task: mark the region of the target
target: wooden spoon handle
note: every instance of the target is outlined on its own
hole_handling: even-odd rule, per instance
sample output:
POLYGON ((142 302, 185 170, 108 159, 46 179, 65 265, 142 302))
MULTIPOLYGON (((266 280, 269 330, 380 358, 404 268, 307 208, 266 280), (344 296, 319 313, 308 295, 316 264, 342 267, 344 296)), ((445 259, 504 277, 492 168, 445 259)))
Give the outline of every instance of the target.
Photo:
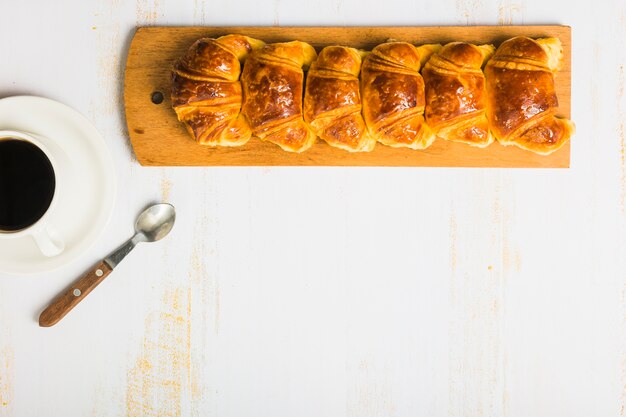
POLYGON ((95 288, 112 272, 112 268, 102 260, 101 262, 94 267, 82 277, 78 280, 65 292, 59 295, 41 314, 39 318, 39 325, 42 327, 48 327, 52 326, 58 322, 81 301, 95 288))

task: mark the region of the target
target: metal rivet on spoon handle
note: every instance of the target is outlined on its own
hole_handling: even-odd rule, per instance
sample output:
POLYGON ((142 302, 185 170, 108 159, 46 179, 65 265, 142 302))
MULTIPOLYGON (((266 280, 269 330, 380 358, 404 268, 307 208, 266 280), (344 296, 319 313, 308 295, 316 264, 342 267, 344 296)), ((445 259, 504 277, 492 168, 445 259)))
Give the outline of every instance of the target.
POLYGON ((59 295, 41 314, 39 318, 39 325, 43 327, 50 327, 58 322, 107 277, 125 256, 140 242, 155 242, 166 236, 171 230, 175 221, 175 211, 172 205, 163 203, 154 205, 143 211, 137 219, 135 226, 135 235, 74 283, 66 292, 59 295))

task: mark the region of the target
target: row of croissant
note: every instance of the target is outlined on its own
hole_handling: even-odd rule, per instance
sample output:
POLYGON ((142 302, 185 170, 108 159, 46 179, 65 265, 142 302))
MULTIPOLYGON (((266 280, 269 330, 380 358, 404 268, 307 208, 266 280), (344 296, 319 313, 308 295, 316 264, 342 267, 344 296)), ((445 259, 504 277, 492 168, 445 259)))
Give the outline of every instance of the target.
POLYGON ((171 100, 177 116, 198 143, 213 146, 237 146, 245 144, 252 136, 271 142, 290 152, 302 152, 310 148, 318 137, 332 146, 353 152, 370 152, 378 142, 387 146, 423 149, 431 145, 436 137, 480 147, 488 146, 495 139, 505 145, 513 145, 541 154, 548 154, 560 148, 572 135, 575 127, 571 121, 556 116, 558 104, 554 80, 561 64, 562 50, 560 41, 555 38, 532 39, 525 37, 516 37, 503 42, 496 51, 493 46, 455 42, 444 45, 414 45, 404 42, 388 42, 377 46, 370 52, 342 46, 327 46, 318 55, 311 45, 298 41, 270 44, 242 35, 228 35, 216 39, 204 38, 195 42, 173 68, 171 100))

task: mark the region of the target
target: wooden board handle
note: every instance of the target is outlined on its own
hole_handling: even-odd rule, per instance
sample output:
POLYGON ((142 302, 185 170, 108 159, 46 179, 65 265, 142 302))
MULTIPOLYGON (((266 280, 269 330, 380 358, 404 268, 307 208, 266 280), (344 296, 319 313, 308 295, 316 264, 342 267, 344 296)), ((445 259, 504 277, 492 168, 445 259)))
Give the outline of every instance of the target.
POLYGON ((111 273, 112 269, 103 260, 99 264, 94 267, 82 277, 78 280, 65 292, 59 295, 41 314, 39 318, 39 325, 42 327, 48 327, 52 326, 58 322, 81 301, 111 273))

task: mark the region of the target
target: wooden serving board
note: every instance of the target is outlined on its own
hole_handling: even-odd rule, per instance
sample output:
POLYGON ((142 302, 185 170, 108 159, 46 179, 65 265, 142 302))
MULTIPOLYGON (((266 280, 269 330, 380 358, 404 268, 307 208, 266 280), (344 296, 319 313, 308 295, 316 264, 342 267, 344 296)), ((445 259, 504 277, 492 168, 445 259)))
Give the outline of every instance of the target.
POLYGON ((301 154, 288 153, 273 144, 253 138, 245 146, 213 148, 196 144, 176 117, 170 102, 170 71, 174 61, 182 55, 194 41, 202 37, 216 37, 230 33, 243 34, 269 42, 299 40, 308 42, 319 49, 327 45, 340 44, 369 50, 391 38, 416 44, 457 41, 498 44, 508 38, 520 35, 535 37, 559 37, 564 47, 564 65, 556 80, 561 116, 570 117, 571 64, 571 28, 566 26, 460 26, 456 27, 146 27, 138 28, 131 43, 126 64, 124 92, 126 117, 129 135, 138 160, 142 165, 161 166, 247 166, 270 165, 298 166, 309 165, 332 166, 410 166, 457 167, 570 167, 570 143, 549 156, 542 156, 510 146, 504 147, 495 143, 484 149, 438 139, 426 150, 397 149, 378 144, 373 152, 365 153, 351 153, 329 146, 319 139, 313 147, 301 154), (152 97, 155 92, 161 92, 165 99, 159 104, 153 104, 152 97))

